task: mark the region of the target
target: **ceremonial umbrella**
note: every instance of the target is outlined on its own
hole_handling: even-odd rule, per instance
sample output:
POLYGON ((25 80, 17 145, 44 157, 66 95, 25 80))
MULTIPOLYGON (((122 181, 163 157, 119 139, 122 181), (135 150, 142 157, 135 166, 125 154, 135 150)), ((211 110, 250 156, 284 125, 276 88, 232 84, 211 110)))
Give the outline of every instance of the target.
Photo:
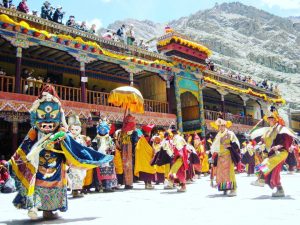
POLYGON ((111 91, 109 96, 108 98, 108 102, 114 105, 125 109, 125 115, 127 111, 128 110, 133 113, 144 113, 144 100, 142 95, 141 92, 137 89, 131 86, 123 86, 115 89, 111 91))

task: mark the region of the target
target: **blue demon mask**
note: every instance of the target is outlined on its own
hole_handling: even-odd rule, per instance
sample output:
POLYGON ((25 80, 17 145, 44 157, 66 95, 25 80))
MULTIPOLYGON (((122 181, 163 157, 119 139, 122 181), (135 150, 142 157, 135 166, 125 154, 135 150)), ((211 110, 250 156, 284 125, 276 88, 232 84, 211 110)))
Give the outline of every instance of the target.
POLYGON ((61 109, 59 103, 52 101, 44 101, 39 104, 38 108, 30 113, 31 119, 31 124, 39 130, 44 133, 51 133, 55 131, 59 126, 61 122, 61 109))
POLYGON ((100 136, 104 136, 108 134, 110 130, 110 128, 107 122, 106 121, 102 121, 97 127, 97 134, 102 135, 100 136))

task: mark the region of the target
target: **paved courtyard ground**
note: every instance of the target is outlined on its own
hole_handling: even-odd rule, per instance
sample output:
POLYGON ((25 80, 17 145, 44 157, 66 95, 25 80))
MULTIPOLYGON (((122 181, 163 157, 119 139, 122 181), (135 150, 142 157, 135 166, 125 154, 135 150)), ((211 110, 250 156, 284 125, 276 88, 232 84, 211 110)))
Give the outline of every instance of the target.
POLYGON ((286 198, 274 198, 270 197, 272 192, 267 186, 263 187, 255 187, 250 185, 251 181, 255 180, 255 177, 247 177, 245 173, 237 175, 238 189, 238 197, 225 197, 215 189, 211 189, 208 177, 203 177, 192 184, 188 185, 188 191, 185 193, 176 193, 176 190, 163 190, 163 185, 157 185, 155 190, 144 190, 144 185, 140 183, 135 184, 134 190, 126 191, 120 191, 113 193, 105 193, 89 194, 80 199, 75 199, 69 198, 69 210, 65 213, 60 213, 61 218, 54 221, 44 221, 40 220, 33 222, 27 219, 27 211, 14 209, 11 202, 16 194, 0 194, 0 225, 49 224, 92 225, 184 225, 190 224, 197 225, 268 225, 299 224, 300 218, 300 174, 289 175, 284 172, 282 174, 282 181, 286 194, 286 198))

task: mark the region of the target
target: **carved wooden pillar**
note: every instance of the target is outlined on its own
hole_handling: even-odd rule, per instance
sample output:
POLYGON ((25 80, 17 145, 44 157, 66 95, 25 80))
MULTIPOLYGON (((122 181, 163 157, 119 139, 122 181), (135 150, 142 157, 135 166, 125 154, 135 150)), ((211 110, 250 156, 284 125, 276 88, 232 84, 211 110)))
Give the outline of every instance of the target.
POLYGON ((82 102, 86 103, 87 101, 86 89, 86 85, 88 81, 88 79, 85 73, 85 62, 81 61, 80 64, 80 73, 81 89, 81 102, 82 102))
POLYGON ((182 110, 180 94, 179 85, 179 81, 177 76, 175 76, 174 79, 175 92, 176 100, 177 116, 177 120, 178 130, 181 132, 183 132, 183 125, 182 114, 182 110))
POLYGON ((216 89, 219 93, 221 95, 221 99, 220 103, 221 107, 221 111, 223 115, 223 116, 225 120, 225 114, 226 116, 225 112, 226 108, 225 103, 225 95, 226 95, 230 92, 225 91, 227 90, 221 89, 216 89))
POLYGON ((248 120, 247 113, 247 102, 249 99, 250 98, 244 95, 239 96, 242 98, 243 102, 243 106, 244 118, 243 119, 245 124, 248 124, 247 118, 248 120))
POLYGON ((205 122, 204 107, 203 94, 202 90, 204 86, 202 83, 202 81, 199 81, 199 86, 198 84, 199 90, 199 107, 200 117, 201 133, 201 137, 205 138, 205 132, 206 134, 205 128, 205 124, 206 126, 205 122))
POLYGON ((12 144, 11 155, 13 155, 17 149, 18 147, 18 131, 19 133, 18 125, 18 123, 19 125, 18 120, 12 120, 12 144))
POLYGON ((129 76, 130 86, 134 86, 134 74, 135 74, 139 73, 143 71, 143 69, 137 68, 135 64, 131 63, 127 64, 129 65, 119 65, 129 73, 129 76))
POLYGON ((225 101, 224 97, 225 97, 222 93, 221 96, 221 111, 225 119, 225 101))
POLYGON ((170 86, 170 82, 171 81, 167 80, 167 91, 166 89, 167 93, 167 100, 168 104, 167 113, 172 113, 172 108, 171 104, 172 100, 172 95, 170 86))
POLYGON ((97 60, 96 58, 92 58, 87 55, 84 53, 79 52, 77 53, 68 53, 71 55, 80 63, 80 75, 81 93, 81 102, 87 102, 87 89, 86 87, 88 82, 88 78, 86 75, 86 66, 87 64, 97 60))
POLYGON ((16 50, 16 57, 15 74, 15 93, 21 93, 21 73, 22 57, 22 49, 21 47, 17 47, 16 50))

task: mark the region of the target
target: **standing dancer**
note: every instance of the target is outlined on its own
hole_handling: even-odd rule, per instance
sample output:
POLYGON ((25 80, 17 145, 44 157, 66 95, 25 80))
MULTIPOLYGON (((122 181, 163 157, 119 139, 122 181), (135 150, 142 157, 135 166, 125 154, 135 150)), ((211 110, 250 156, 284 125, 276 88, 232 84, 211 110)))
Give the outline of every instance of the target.
POLYGON ((253 140, 252 140, 245 142, 245 146, 242 150, 243 155, 242 159, 242 163, 246 165, 247 167, 247 176, 254 174, 255 160, 255 152, 254 147, 256 144, 257 143, 253 140))
POLYGON ((136 126, 135 117, 134 117, 130 114, 129 114, 124 118, 123 125, 120 136, 121 142, 120 140, 121 145, 122 159, 123 169, 124 179, 125 189, 132 189, 133 187, 133 176, 134 164, 133 166, 135 151, 134 153, 135 145, 138 140, 138 136, 136 130, 135 132, 136 126))
POLYGON ((151 162, 154 156, 154 151, 150 142, 151 140, 151 132, 155 125, 151 124, 150 125, 146 125, 142 127, 143 132, 143 136, 141 137, 140 138, 136 146, 135 158, 135 162, 134 175, 140 178, 138 179, 144 181, 145 185, 145 189, 154 189, 154 187, 151 183, 155 181, 155 174, 156 172, 154 166, 151 165, 151 162))
POLYGON ((38 219, 38 211, 42 211, 44 218, 49 219, 58 218, 53 212, 59 210, 63 212, 67 211, 68 206, 67 199, 67 182, 66 165, 72 165, 79 168, 86 169, 91 169, 113 160, 113 156, 107 156, 94 151, 89 148, 84 146, 77 142, 67 133, 67 125, 61 103, 53 86, 46 85, 30 110, 31 122, 32 127, 23 141, 7 165, 11 174, 15 180, 18 193, 12 203, 19 209, 28 209, 28 216, 32 219, 38 219))
MULTIPOLYGON (((114 162, 112 160, 110 163, 104 164, 100 166, 101 167, 95 169, 94 174, 94 183, 97 189, 100 188, 100 191, 109 192, 113 192, 116 187, 117 189, 117 178, 115 170, 114 162)), ((100 120, 98 125, 97 126, 97 134, 93 141, 92 140, 93 148, 96 150, 101 153, 106 155, 110 155, 114 152, 115 148, 115 146, 113 140, 109 135, 110 129, 109 123, 107 119, 105 118, 102 120, 100 120)))
POLYGON ((186 171, 188 168, 188 156, 186 144, 187 146, 187 144, 183 137, 179 135, 177 130, 174 125, 173 127, 172 125, 171 131, 173 135, 172 144, 172 146, 174 154, 173 162, 169 173, 169 185, 164 188, 168 189, 168 187, 172 188, 174 183, 179 183, 180 188, 176 191, 181 192, 185 192, 186 190, 186 171))
MULTIPOLYGON (((272 195, 272 197, 284 197, 285 195, 281 182, 280 175, 281 170, 284 163, 288 156, 288 151, 292 144, 294 135, 292 131, 285 127, 282 118, 278 114, 277 110, 272 106, 271 110, 266 118, 270 126, 271 127, 265 128, 260 128, 265 130, 262 136, 262 141, 263 141, 268 152, 268 157, 259 165, 256 168, 258 171, 260 178, 264 178, 265 182, 269 185, 271 189, 276 188, 277 190, 272 195)), ((254 134, 251 137, 253 138, 254 134)))
MULTIPOLYGON (((69 185, 72 191, 73 198, 78 197, 83 197, 82 191, 86 174, 86 170, 81 169, 71 166, 70 165, 68 176, 70 183, 69 185)), ((82 135, 81 134, 82 129, 81 127, 81 123, 79 119, 79 115, 73 114, 69 116, 68 121, 69 130, 73 139, 79 143, 84 146, 87 146, 86 140, 86 136, 82 135)))
POLYGON ((235 175, 234 166, 238 164, 240 160, 239 157, 239 150, 240 144, 236 136, 233 132, 227 129, 233 124, 229 121, 226 121, 219 117, 216 121, 211 123, 211 126, 218 129, 219 131, 214 140, 211 147, 212 152, 218 152, 218 158, 217 165, 216 180, 217 186, 219 191, 223 191, 225 195, 231 196, 235 196, 237 195, 236 191, 237 187, 236 179, 235 175), (227 194, 228 189, 231 191, 227 194))

